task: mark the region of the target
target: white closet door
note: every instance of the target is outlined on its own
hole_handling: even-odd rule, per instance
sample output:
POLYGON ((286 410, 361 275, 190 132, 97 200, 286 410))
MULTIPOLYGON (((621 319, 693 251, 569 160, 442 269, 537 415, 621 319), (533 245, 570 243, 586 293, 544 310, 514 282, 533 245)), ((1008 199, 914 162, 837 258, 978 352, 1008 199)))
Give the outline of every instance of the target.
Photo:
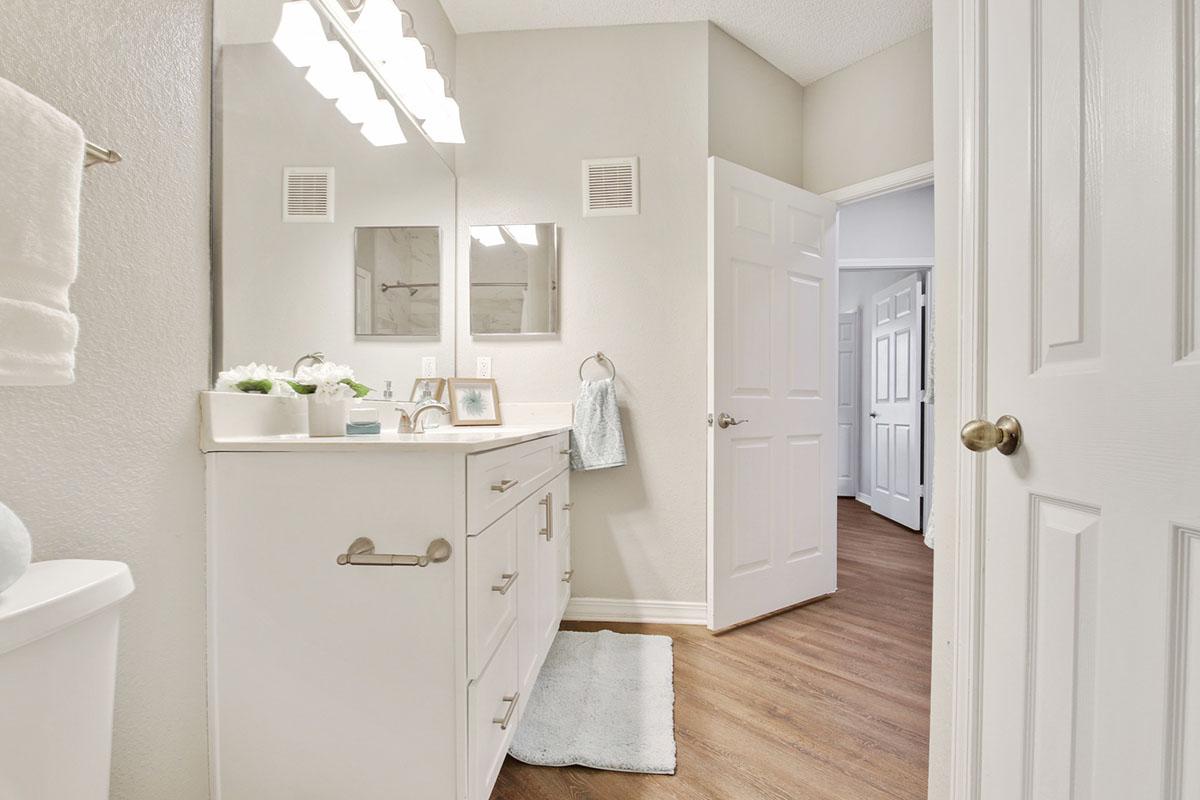
POLYGON ((857 495, 859 480, 859 433, 860 429, 859 352, 859 327, 860 310, 839 313, 838 332, 838 409, 837 429, 838 471, 837 476, 839 496, 853 497, 857 495))
POLYGON ((922 410, 921 395, 923 341, 922 310, 924 301, 920 276, 914 273, 874 295, 868 311, 872 316, 872 380, 870 421, 871 451, 873 462, 871 501, 873 511, 915 530, 921 529, 922 410))

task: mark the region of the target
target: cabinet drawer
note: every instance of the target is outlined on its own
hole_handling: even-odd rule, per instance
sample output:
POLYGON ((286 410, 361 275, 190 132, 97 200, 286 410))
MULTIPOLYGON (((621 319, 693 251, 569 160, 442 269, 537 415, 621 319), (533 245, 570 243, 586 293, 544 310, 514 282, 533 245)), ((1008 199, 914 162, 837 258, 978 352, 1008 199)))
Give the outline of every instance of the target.
POLYGON ((468 632, 468 662, 469 678, 477 676, 512 624, 517 614, 518 581, 522 580, 517 563, 517 514, 515 510, 503 516, 480 534, 467 540, 468 632))
POLYGON ((518 723, 518 705, 520 701, 517 656, 517 637, 515 629, 510 629, 494 656, 487 664, 478 680, 472 683, 468 690, 468 702, 470 726, 468 733, 469 771, 469 800, 487 800, 503 763, 509 743, 518 723))
POLYGON ((467 510, 468 536, 477 534, 540 487, 550 478, 568 466, 569 434, 564 433, 467 457, 467 510))

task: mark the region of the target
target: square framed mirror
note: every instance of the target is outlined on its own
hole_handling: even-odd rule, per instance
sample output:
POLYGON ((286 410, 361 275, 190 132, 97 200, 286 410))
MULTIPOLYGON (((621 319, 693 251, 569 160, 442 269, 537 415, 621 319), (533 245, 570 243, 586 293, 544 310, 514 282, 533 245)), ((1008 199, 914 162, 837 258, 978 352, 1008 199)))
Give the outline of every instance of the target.
POLYGON ((357 227, 354 232, 355 336, 391 336, 436 337, 439 332, 441 307, 441 257, 439 228, 432 226, 357 227))
POLYGON ((553 223, 475 225, 470 227, 469 267, 470 285, 470 327, 472 336, 547 336, 559 333, 558 227, 553 223))

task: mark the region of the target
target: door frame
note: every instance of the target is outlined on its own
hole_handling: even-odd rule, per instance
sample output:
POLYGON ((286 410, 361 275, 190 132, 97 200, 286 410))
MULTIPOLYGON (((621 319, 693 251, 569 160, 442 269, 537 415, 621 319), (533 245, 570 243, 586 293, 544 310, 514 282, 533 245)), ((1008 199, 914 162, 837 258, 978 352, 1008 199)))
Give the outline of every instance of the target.
POLYGON ((975 800, 980 795, 982 636, 984 623, 983 587, 985 459, 977 459, 959 443, 958 429, 963 420, 985 418, 987 359, 984 310, 986 306, 986 56, 988 0, 934 0, 934 154, 941 201, 935 198, 935 291, 942 301, 957 298, 957 314, 942 315, 945 322, 936 328, 935 368, 942 402, 935 404, 935 481, 940 489, 935 495, 931 521, 938 533, 934 572, 934 642, 949 641, 948 648, 934 650, 931 688, 930 797, 975 800))

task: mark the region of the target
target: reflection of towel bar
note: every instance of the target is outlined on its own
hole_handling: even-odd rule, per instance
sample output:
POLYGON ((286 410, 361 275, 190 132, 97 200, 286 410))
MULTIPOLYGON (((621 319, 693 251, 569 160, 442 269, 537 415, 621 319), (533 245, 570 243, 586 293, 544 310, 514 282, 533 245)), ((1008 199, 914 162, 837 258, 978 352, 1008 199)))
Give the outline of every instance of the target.
POLYGON ((450 543, 444 538, 435 539, 429 545, 424 555, 376 554, 374 542, 366 537, 359 537, 352 542, 346 553, 337 555, 337 565, 368 566, 408 566, 425 567, 432 563, 442 563, 450 558, 452 551, 450 543))

